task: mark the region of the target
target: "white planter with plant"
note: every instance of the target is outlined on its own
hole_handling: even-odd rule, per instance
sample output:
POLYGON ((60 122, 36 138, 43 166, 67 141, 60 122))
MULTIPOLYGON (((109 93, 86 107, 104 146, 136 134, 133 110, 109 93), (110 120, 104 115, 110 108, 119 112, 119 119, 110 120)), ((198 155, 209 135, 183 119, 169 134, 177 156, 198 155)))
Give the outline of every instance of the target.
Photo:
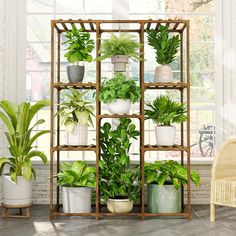
POLYGON ((175 126, 172 126, 173 123, 180 123, 186 121, 187 118, 185 114, 186 112, 186 108, 185 104, 183 104, 176 102, 172 100, 167 96, 160 96, 155 99, 152 103, 146 103, 146 106, 150 109, 145 109, 145 119, 151 119, 157 126, 155 127, 156 135, 156 139, 157 145, 164 146, 172 146, 174 145, 175 137, 175 126))
POLYGON ((57 181, 58 185, 62 186, 62 195, 63 211, 66 213, 91 213, 91 207, 92 189, 96 184, 96 171, 95 167, 89 167, 87 163, 83 161, 76 161, 72 164, 67 162, 61 164, 61 169, 59 173, 54 177, 57 177, 57 181))
POLYGON ((83 82, 82 81, 84 77, 84 73, 85 69, 83 65, 79 65, 80 62, 91 62, 93 58, 92 58, 91 54, 94 48, 94 40, 90 39, 90 35, 88 32, 84 32, 82 28, 81 29, 77 29, 75 25, 72 25, 72 30, 67 32, 65 36, 67 39, 66 41, 62 43, 68 45, 66 54, 65 55, 69 63, 73 63, 73 65, 71 65, 67 66, 67 74, 69 82, 75 83, 79 82, 83 82))
POLYGON ((107 79, 101 84, 100 88, 99 99, 106 104, 108 104, 108 110, 109 110, 111 114, 117 114, 119 115, 128 114, 130 109, 131 103, 134 103, 139 101, 141 97, 141 92, 140 87, 136 84, 134 80, 132 79, 127 78, 123 73, 116 73, 113 79, 107 79))
POLYGON ((172 69, 170 65, 174 60, 178 51, 180 44, 180 42, 179 35, 170 36, 170 33, 167 26, 160 25, 160 30, 159 32, 155 30, 149 30, 147 31, 148 37, 148 44, 153 47, 156 51, 156 62, 160 65, 156 67, 155 73, 155 77, 154 82, 161 82, 165 83, 172 82, 174 78, 172 69))
POLYGON ((88 143, 88 125, 91 125, 93 127, 92 117, 90 116, 94 116, 94 108, 89 101, 84 101, 83 96, 88 92, 81 92, 81 93, 77 90, 73 88, 69 88, 70 93, 64 93, 64 94, 68 99, 63 102, 60 104, 60 108, 57 114, 55 115, 60 115, 61 119, 61 124, 65 126, 68 135, 67 142, 68 145, 87 145, 88 143))
POLYGON ((111 61, 114 65, 114 72, 125 72, 126 70, 126 66, 128 63, 130 58, 135 61, 139 61, 141 59, 140 55, 139 50, 141 46, 137 41, 135 36, 126 33, 122 33, 118 36, 114 35, 116 34, 111 34, 111 37, 108 39, 106 39, 102 42, 100 50, 100 55, 97 59, 101 61, 111 57, 111 61))
POLYGON ((48 130, 44 130, 37 132, 32 135, 32 132, 35 127, 45 122, 43 119, 40 119, 32 125, 32 120, 39 110, 49 105, 49 100, 42 100, 31 106, 30 103, 25 102, 17 105, 9 101, 4 100, 0 102, 0 108, 4 111, 0 111, 0 117, 7 129, 6 135, 9 146, 10 158, 4 157, 0 158, 0 174, 2 175, 4 167, 6 170, 7 174, 3 175, 3 205, 20 206, 27 206, 32 204, 32 178, 36 179, 36 170, 32 166, 31 157, 37 157, 41 158, 44 164, 47 163, 47 158, 44 153, 34 148, 34 142, 42 135, 50 132, 48 130))

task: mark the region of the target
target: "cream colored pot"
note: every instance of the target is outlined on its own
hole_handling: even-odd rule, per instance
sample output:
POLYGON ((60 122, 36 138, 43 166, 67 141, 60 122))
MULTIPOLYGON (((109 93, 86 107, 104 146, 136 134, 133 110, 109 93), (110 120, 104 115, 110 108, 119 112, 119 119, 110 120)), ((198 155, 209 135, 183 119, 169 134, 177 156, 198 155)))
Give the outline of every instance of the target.
POLYGON ((164 146, 172 146, 174 145, 176 129, 174 126, 156 126, 155 129, 156 133, 156 137, 157 145, 164 146))
POLYGON ((107 202, 107 208, 109 212, 114 213, 128 213, 132 211, 133 207, 133 201, 131 201, 128 199, 108 199, 107 202))
POLYGON ((168 65, 160 65, 162 66, 157 66, 155 72, 155 82, 160 82, 164 83, 173 82, 173 72, 170 66, 168 65))

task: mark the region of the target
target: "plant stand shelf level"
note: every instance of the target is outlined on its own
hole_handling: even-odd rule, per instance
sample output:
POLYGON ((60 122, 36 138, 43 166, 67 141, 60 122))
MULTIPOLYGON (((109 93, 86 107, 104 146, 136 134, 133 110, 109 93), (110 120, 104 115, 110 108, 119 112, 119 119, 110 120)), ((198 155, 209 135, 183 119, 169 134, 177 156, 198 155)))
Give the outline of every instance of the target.
MULTIPOLYGON (((98 220, 101 217, 122 216, 139 217, 143 220, 145 217, 162 216, 181 216, 191 220, 190 177, 190 82, 189 59, 189 20, 80 20, 82 19, 74 20, 71 19, 67 20, 51 20, 51 84, 50 88, 51 94, 51 114, 50 119, 51 123, 50 152, 50 221, 56 217, 61 216, 77 216, 94 217, 98 220), (103 33, 123 32, 132 33, 138 33, 141 45, 144 45, 144 38, 145 30, 150 29, 154 29, 158 31, 161 24, 167 25, 169 32, 180 33, 180 81, 176 83, 149 83, 144 81, 145 61, 139 61, 139 69, 140 85, 142 92, 142 97, 140 103, 140 110, 138 114, 134 114, 121 116, 119 115, 101 114, 101 105, 96 95, 96 145, 80 146, 68 146, 60 144, 60 117, 57 115, 55 126, 55 113, 60 107, 54 105, 60 103, 60 91, 71 87, 81 89, 94 89, 98 95, 102 73, 101 72, 101 62, 96 62, 96 83, 64 83, 60 81, 60 71, 61 57, 60 52, 61 48, 61 37, 62 33, 72 30, 72 25, 76 25, 77 28, 82 28, 87 32, 96 34, 96 56, 99 56, 100 41, 103 33), (99 169, 98 165, 100 157, 99 135, 101 119, 106 118, 121 118, 119 117, 134 118, 139 119, 140 125, 140 168, 142 179, 142 187, 138 212, 134 212, 123 214, 119 214, 103 212, 99 192, 99 169), (187 205, 184 204, 184 191, 182 187, 182 212, 178 213, 147 213, 144 198, 144 157, 145 153, 151 151, 177 151, 181 153, 181 164, 184 165, 184 159, 186 156, 186 163, 188 170, 187 199, 187 205), (91 213, 65 213, 60 210, 60 189, 56 186, 56 197, 54 197, 54 191, 55 185, 53 181, 54 171, 54 161, 56 161, 56 172, 59 173, 60 163, 60 151, 94 151, 96 154, 96 201, 94 209, 91 213), (181 104, 185 99, 187 106, 187 122, 186 129, 181 122, 181 144, 171 147, 167 147, 148 145, 144 145, 144 91, 150 89, 168 89, 180 91, 181 104), (122 24, 129 24, 129 28, 123 28, 119 26, 122 24), (117 28, 111 29, 106 26, 117 25, 117 28)), ((144 53, 144 46, 142 46, 139 52, 144 53)))

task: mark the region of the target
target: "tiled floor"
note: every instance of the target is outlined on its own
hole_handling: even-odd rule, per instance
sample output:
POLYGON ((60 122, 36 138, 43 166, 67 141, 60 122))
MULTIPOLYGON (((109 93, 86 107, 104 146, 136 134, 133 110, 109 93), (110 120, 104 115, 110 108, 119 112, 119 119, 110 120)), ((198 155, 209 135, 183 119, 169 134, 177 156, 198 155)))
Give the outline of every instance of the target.
POLYGON ((48 220, 48 206, 37 205, 32 208, 31 212, 32 216, 30 220, 16 219, 0 219, 0 236, 30 236, 34 235, 41 236, 45 235, 48 236, 55 236, 53 235, 65 236, 69 235, 76 236, 138 236, 144 235, 145 236, 177 236, 181 235, 194 236, 236 236, 236 209, 221 207, 217 208, 216 223, 209 223, 209 206, 205 205, 199 206, 193 206, 193 218, 190 222, 184 219, 160 219, 160 218, 140 220, 127 218, 123 219, 114 218, 104 219, 97 221, 93 219, 69 218, 57 218, 53 223, 48 220))

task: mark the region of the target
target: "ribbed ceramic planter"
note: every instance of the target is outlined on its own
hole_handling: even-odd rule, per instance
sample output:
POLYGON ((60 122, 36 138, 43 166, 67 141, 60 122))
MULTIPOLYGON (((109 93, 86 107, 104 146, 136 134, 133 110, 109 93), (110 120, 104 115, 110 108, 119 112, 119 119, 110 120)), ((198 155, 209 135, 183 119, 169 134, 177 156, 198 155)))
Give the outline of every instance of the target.
POLYGON ((128 213, 132 211, 133 207, 133 201, 131 201, 128 199, 108 199, 107 202, 107 208, 109 212, 114 213, 128 213))
POLYGON ((32 202, 32 181, 25 180, 22 176, 17 176, 17 183, 13 182, 10 177, 10 175, 3 175, 2 180, 3 178, 3 203, 4 205, 17 206, 27 206, 31 204, 32 202))
POLYGON ((113 56, 111 59, 112 64, 114 64, 114 72, 125 72, 126 70, 126 66, 129 60, 129 57, 124 55, 115 55, 117 56, 113 56))
POLYGON ((147 198, 148 212, 153 213, 176 213, 181 212, 181 190, 176 190, 173 185, 164 185, 160 186, 156 184, 148 184, 147 189, 147 198))
POLYGON ((71 66, 67 66, 67 74, 69 82, 73 83, 82 82, 83 78, 84 78, 84 74, 85 68, 84 66, 76 65, 69 65, 71 66))
POLYGON ((88 126, 86 125, 78 124, 78 125, 72 133, 68 133, 67 136, 68 134, 68 142, 67 140, 68 145, 87 145, 88 141, 88 126))
POLYGON ((170 66, 168 65, 160 65, 162 66, 157 66, 155 72, 155 78, 154 82, 159 82, 164 83, 173 82, 173 72, 170 66))
POLYGON ((155 129, 157 145, 164 146, 172 146, 174 145, 176 129, 174 126, 156 126, 155 129))
POLYGON ((131 106, 131 102, 130 100, 118 99, 117 99, 113 102, 108 104, 108 108, 110 113, 113 114, 123 115, 124 114, 129 114, 129 111, 131 106))

